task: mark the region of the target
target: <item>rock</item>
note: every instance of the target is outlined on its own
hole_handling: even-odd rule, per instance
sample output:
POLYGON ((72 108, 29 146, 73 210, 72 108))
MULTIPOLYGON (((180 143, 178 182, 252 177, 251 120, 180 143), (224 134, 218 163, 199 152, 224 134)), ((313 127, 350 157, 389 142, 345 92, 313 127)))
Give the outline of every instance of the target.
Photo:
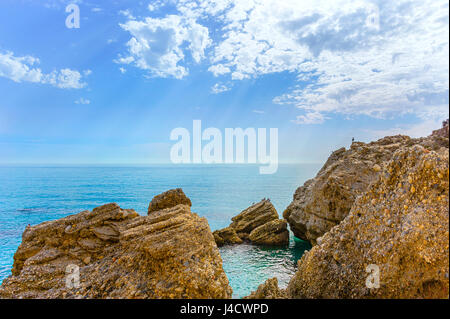
POLYGON ((215 239, 218 246, 222 246, 226 244, 239 244, 245 241, 249 241, 254 244, 263 245, 282 245, 289 242, 289 232, 287 228, 287 222, 279 219, 277 211, 269 199, 263 199, 262 201, 249 207, 236 216, 232 218, 232 223, 226 228, 214 232, 215 239))
POLYGON ((232 291, 222 267, 222 261, 207 220, 190 211, 189 205, 181 205, 153 212, 148 216, 140 216, 132 210, 121 209, 117 204, 108 204, 82 213, 27 228, 24 233, 22 242, 14 256, 14 264, 11 276, 5 279, 0 289, 0 298, 174 298, 231 298, 232 291), (74 288, 66 287, 66 278, 79 268, 80 286, 74 288))
POLYGON ((386 137, 371 143, 354 142, 349 150, 342 148, 333 152, 316 177, 308 181, 296 190, 292 202, 283 213, 283 217, 288 221, 290 228, 296 237, 309 241, 315 246, 316 240, 342 221, 348 214, 357 197, 365 193, 371 183, 378 179, 383 167, 392 159, 394 152, 404 147, 411 147, 415 145, 421 145, 429 151, 437 151, 443 147, 448 149, 448 138, 437 133, 429 137, 414 139, 402 135, 386 137))
POLYGON ((176 188, 178 189, 173 189, 165 192, 154 197, 150 203, 148 210, 148 214, 159 210, 173 207, 180 204, 186 205, 190 207, 192 204, 189 198, 185 194, 181 188, 176 188))
POLYGON ((437 151, 431 151, 419 145, 401 147, 392 155, 392 159, 376 181, 355 201, 349 213, 341 223, 334 227, 321 238, 320 243, 304 254, 298 264, 298 269, 288 286, 287 291, 289 298, 449 298, 449 209, 449 161, 448 148, 443 148, 437 151), (379 270, 379 288, 366 285, 366 279, 373 283, 373 272, 377 266, 379 270), (409 191, 414 186, 415 192, 409 191))
POLYGON ((232 218, 232 222, 230 225, 236 232, 241 239, 247 239, 252 230, 264 224, 273 220, 278 220, 278 214, 275 208, 272 203, 268 200, 262 200, 262 201, 249 207, 236 216, 232 218))
POLYGON ((243 241, 238 236, 236 232, 233 228, 229 227, 226 227, 226 228, 219 230, 214 231, 213 233, 217 246, 222 246, 228 244, 241 244, 243 241))
POLYGON ((442 128, 437 130, 435 130, 432 132, 432 136, 435 137, 449 138, 449 118, 442 123, 442 128))
POLYGON ((289 234, 287 228, 287 222, 284 220, 277 219, 264 224, 256 228, 251 232, 249 236, 249 240, 254 244, 265 245, 273 245, 271 246, 280 245, 285 245, 289 243, 289 234))
POLYGON ((281 290, 278 286, 278 282, 277 278, 273 278, 269 279, 264 283, 260 285, 259 286, 256 291, 252 292, 249 296, 244 297, 244 299, 283 299, 287 298, 287 296, 285 290, 281 290))

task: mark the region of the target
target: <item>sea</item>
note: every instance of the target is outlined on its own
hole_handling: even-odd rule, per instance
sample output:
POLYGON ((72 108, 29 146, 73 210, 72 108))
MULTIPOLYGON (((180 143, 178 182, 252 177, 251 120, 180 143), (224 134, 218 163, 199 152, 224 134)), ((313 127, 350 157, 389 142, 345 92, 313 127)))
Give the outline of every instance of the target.
MULTIPOLYGON (((181 187, 192 202, 192 211, 207 218, 212 231, 228 226, 231 218, 254 203, 266 198, 271 200, 281 218, 283 210, 290 204, 295 190, 307 180, 315 176, 322 164, 291 164, 279 165, 278 171, 271 175, 260 175, 258 166, 246 165, 168 165, 130 166, 60 166, 50 165, 28 166, 0 166, 0 282, 10 275, 13 262, 13 256, 21 242, 22 233, 28 224, 35 225, 43 222, 60 218, 112 202, 119 204, 123 208, 132 208, 142 215, 146 215, 148 204, 154 196, 170 189, 181 187)), ((220 248, 224 269, 229 279, 234 298, 241 298, 249 294, 268 278, 277 277, 281 287, 285 287, 296 270, 296 265, 303 252, 311 247, 308 243, 293 237, 291 232, 289 247, 264 247, 245 244, 220 248)))

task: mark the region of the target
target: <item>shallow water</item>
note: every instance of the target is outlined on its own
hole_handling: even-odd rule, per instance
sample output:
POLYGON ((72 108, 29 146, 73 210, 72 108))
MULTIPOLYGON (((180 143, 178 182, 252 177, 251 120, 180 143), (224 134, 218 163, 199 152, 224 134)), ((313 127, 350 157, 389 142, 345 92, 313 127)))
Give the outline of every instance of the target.
MULTIPOLYGON (((263 198, 270 198, 280 216, 289 203, 296 188, 315 175, 322 165, 281 165, 275 175, 260 175, 257 166, 218 166, 210 165, 198 166, 154 165, 142 167, 16 167, 0 167, 0 281, 9 276, 13 260, 13 255, 21 241, 21 235, 27 224, 35 225, 44 221, 56 219, 110 202, 116 202, 123 208, 132 208, 142 215, 146 214, 148 204, 152 197, 171 188, 182 187, 187 196, 191 198, 193 211, 207 218, 212 230, 228 226, 231 218, 247 207, 263 198)), ((269 248, 244 245, 225 247, 220 249, 225 269, 233 289, 233 297, 242 297, 248 294, 268 278, 277 277, 281 286, 285 286, 295 270, 297 260, 310 245, 298 240, 294 240, 291 235, 290 245, 286 248, 269 248)))

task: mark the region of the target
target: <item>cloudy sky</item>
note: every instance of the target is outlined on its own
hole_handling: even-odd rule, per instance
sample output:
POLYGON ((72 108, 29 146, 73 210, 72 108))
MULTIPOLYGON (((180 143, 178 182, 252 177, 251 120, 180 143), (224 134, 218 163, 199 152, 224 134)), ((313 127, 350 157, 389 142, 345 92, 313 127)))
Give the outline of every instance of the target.
POLYGON ((200 119, 204 127, 232 127, 279 128, 280 162, 321 162, 336 148, 349 145, 352 138, 368 141, 390 134, 427 135, 448 117, 449 91, 449 30, 448 1, 434 0, 409 1, 231 0, 141 0, 95 0, 1 0, 0 8, 0 163, 122 163, 148 163, 169 162, 170 131, 178 126, 192 130, 192 120, 200 119), (66 28, 66 5, 76 3, 80 9, 80 28, 66 28))

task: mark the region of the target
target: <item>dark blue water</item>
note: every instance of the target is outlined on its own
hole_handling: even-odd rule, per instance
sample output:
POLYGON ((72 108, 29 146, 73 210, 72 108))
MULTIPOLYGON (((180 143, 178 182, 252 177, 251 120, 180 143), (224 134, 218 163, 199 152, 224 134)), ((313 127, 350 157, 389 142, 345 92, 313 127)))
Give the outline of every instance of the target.
MULTIPOLYGON (((42 222, 59 218, 111 202, 116 202, 123 208, 132 208, 145 216, 149 201, 156 195, 171 188, 182 187, 192 202, 192 210, 208 219, 211 229, 215 230, 229 225, 231 217, 263 198, 270 198, 281 216, 282 212, 290 202, 295 189, 317 173, 321 165, 281 165, 275 175, 260 175, 257 166, 224 166, 203 165, 199 166, 157 165, 141 167, 0 167, 0 282, 9 275, 13 260, 13 255, 21 241, 21 235, 27 224, 35 225, 42 222)), ((296 262, 308 245, 301 241, 292 239, 288 248, 267 248, 244 245, 220 248, 225 270, 236 297, 246 296, 267 278, 278 277, 281 286, 285 286, 295 270, 296 262)))

